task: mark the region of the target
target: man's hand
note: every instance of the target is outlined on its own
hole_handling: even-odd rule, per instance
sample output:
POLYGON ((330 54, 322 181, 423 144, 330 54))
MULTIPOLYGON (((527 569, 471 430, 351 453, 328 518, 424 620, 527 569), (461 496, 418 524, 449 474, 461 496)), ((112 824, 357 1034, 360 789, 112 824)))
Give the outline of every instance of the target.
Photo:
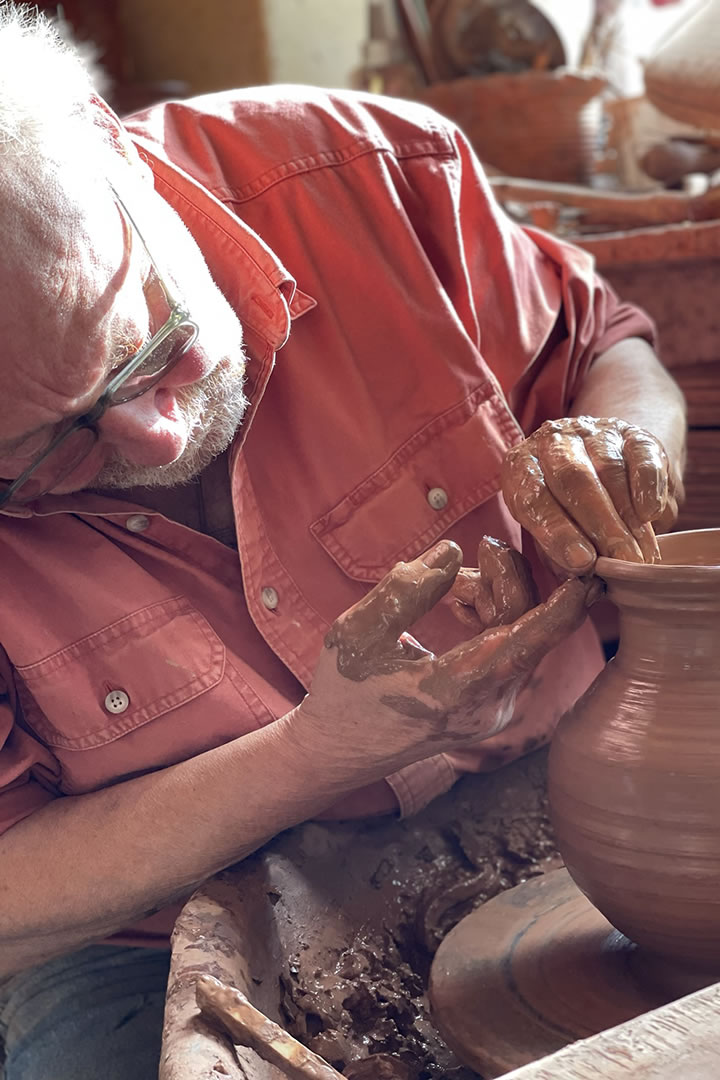
POLYGON ((459 619, 477 633, 490 628, 513 623, 540 601, 529 563, 521 554, 502 541, 485 535, 478 546, 477 559, 477 569, 461 567, 453 584, 451 594, 455 600, 454 610, 459 619))
POLYGON ((598 555, 636 562, 656 562, 660 557, 652 522, 660 528, 670 528, 677 517, 678 500, 682 497, 681 479, 672 474, 664 448, 650 432, 616 418, 577 417, 547 422, 507 454, 502 473, 503 496, 512 514, 533 537, 551 562, 572 576, 590 573, 598 555))
MULTIPOLYGON (((462 553, 456 544, 444 540, 419 559, 398 565, 361 601, 338 619, 330 630, 307 699, 295 710, 293 727, 307 753, 312 753, 319 769, 347 770, 348 762, 355 762, 357 783, 371 781, 412 762, 467 741, 485 738, 501 730, 512 718, 516 694, 541 658, 582 623, 595 587, 590 581, 568 580, 548 600, 508 625, 494 627, 438 657, 422 647, 406 630, 448 593, 460 569, 462 553)), ((505 576, 506 592, 514 560, 490 551, 505 576)), ((509 592, 516 598, 526 596, 526 582, 518 578, 509 592)), ((467 581, 461 587, 469 603, 474 603, 467 581)))

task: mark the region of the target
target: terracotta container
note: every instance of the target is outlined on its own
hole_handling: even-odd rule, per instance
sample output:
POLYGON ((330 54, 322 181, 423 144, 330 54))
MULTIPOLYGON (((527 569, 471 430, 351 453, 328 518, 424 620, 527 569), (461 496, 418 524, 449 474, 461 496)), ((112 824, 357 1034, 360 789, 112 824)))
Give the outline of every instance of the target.
POLYGON ((669 535, 660 540, 663 564, 639 565, 602 558, 596 567, 621 615, 619 652, 572 711, 560 723, 550 754, 550 801, 560 849, 576 885, 616 928, 637 944, 637 972, 667 986, 687 989, 720 973, 720 528, 669 535))

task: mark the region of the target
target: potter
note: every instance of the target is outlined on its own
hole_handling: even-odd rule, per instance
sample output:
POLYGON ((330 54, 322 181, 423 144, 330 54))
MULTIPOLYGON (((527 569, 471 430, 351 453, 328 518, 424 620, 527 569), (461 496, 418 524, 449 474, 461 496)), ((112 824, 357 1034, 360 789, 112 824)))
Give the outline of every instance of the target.
POLYGON ((350 92, 268 86, 161 104, 123 122, 97 94, 77 56, 33 13, 3 4, 0 8, 0 231, 0 585, 0 1010, 6 1077, 97 1074, 120 1080, 129 1053, 133 1080, 157 1072, 169 934, 180 902, 199 884, 309 817, 411 815, 469 771, 490 771, 548 740, 559 715, 586 690, 603 660, 586 614, 596 553, 653 558, 651 526, 671 519, 680 489, 685 421, 681 395, 655 354, 652 320, 614 294, 583 251, 504 216, 463 133, 422 105, 350 92), (124 1015, 125 974, 147 1008, 120 1027, 107 1016, 77 1037, 72 1018, 107 1001, 124 1015), (71 987, 49 1014, 27 1016, 28 984, 71 987), (527 535, 570 579, 556 588, 527 535), (536 598, 518 554, 531 561, 540 592, 536 598), (117 1053, 97 1032, 112 1030, 117 1053))

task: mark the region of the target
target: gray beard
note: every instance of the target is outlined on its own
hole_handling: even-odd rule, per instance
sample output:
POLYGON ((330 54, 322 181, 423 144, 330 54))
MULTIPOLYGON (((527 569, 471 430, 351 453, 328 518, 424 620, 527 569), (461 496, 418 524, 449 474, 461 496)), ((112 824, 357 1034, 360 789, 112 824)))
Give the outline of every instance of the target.
POLYGON ((165 488, 188 484, 215 458, 228 448, 240 426, 248 405, 243 388, 243 379, 236 369, 229 370, 221 364, 200 382, 177 390, 176 395, 179 407, 187 418, 190 434, 186 448, 175 461, 163 466, 142 466, 118 459, 109 461, 93 481, 92 488, 121 490, 138 487, 165 488))

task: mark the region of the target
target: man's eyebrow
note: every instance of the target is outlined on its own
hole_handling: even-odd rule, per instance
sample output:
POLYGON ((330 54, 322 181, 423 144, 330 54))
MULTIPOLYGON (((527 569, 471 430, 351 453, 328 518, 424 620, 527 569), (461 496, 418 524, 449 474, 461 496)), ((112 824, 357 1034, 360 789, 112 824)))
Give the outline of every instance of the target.
MULTIPOLYGON (((129 333, 118 333, 111 349, 103 364, 106 380, 124 363, 132 357, 145 344, 145 340, 138 342, 138 338, 129 333)), ((51 430, 65 421, 61 420, 54 424, 50 423, 43 424, 12 439, 0 439, 0 453, 12 452, 33 436, 45 430, 51 430)), ((83 415, 82 413, 77 413, 63 419, 71 419, 83 415)))

